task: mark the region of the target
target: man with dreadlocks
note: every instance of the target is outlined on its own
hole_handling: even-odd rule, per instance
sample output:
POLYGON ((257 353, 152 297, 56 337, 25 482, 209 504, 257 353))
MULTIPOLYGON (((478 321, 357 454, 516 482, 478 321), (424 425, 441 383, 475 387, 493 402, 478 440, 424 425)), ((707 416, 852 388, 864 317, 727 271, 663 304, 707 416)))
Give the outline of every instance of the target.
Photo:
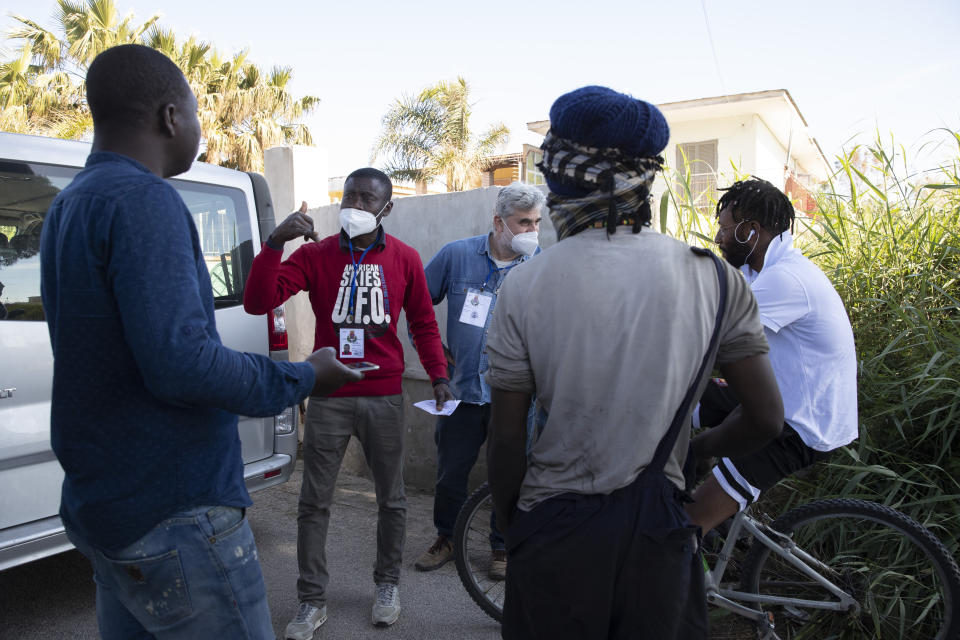
POLYGON ((707 630, 702 568, 696 560, 696 533, 681 505, 692 398, 702 390, 715 363, 741 398, 742 410, 700 442, 701 455, 745 455, 775 437, 782 423, 782 408, 753 296, 743 278, 730 266, 651 229, 648 196, 670 131, 656 106, 603 87, 582 87, 558 98, 550 110, 551 129, 543 143, 543 172, 550 189, 548 207, 560 241, 536 259, 516 266, 502 284, 487 342, 491 404, 488 467, 497 522, 503 523, 509 558, 502 634, 505 639, 706 638, 707 630), (537 393, 537 432, 526 459, 526 415, 532 393, 537 393))
MULTIPOLYGON (((746 456, 721 458, 706 481, 695 491, 694 502, 686 506, 691 518, 705 533, 748 505, 781 479, 826 457, 828 452, 852 441, 858 436, 856 374, 857 369, 853 333, 841 299, 824 273, 791 244, 795 210, 787 196, 766 180, 755 178, 732 184, 717 203, 718 230, 715 239, 726 261, 743 272, 756 298, 770 351, 769 356, 783 400, 785 422, 780 436, 764 448, 746 456)), ((711 380, 693 416, 694 427, 710 427, 721 423, 738 406, 738 393, 723 384, 723 380, 711 380)), ((708 437, 709 429, 693 441, 695 451, 700 437, 708 437)))

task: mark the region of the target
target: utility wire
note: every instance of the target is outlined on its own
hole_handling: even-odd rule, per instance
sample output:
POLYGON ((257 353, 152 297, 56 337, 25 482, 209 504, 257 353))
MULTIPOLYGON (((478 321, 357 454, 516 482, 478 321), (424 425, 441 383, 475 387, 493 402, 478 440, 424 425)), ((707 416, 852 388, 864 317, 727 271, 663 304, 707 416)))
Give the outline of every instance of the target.
POLYGON ((701 5, 704 17, 706 28, 716 70, 723 95, 726 96, 727 92, 723 76, 719 62, 706 8, 706 0, 701 0, 701 5))

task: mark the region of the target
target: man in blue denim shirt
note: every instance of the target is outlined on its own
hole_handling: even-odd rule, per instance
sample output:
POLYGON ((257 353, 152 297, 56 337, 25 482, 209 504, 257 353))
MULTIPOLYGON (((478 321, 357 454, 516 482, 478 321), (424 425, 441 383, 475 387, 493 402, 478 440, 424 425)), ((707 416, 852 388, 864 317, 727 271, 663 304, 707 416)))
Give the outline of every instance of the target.
POLYGON ((274 636, 257 551, 244 510, 251 502, 244 484, 237 414, 271 417, 312 393, 326 394, 361 376, 337 362, 332 349, 314 353, 303 363, 275 362, 266 356, 235 352, 222 345, 216 327, 211 283, 190 211, 167 178, 188 170, 197 154, 200 131, 196 100, 179 68, 163 54, 141 45, 124 45, 103 51, 90 65, 86 80, 87 97, 94 124, 93 147, 84 169, 55 199, 44 222, 41 243, 41 291, 55 360, 51 412, 51 445, 65 473, 60 512, 68 537, 94 564, 98 625, 104 640, 147 638, 272 640, 274 636))
MULTIPOLYGON (((488 432, 490 390, 484 378, 488 365, 485 351, 487 331, 501 284, 511 268, 539 252, 538 239, 539 225, 545 203, 545 195, 535 187, 516 182, 499 191, 493 218, 493 230, 487 234, 455 241, 444 246, 425 267, 430 294, 435 305, 446 299, 448 305, 447 326, 448 358, 453 368, 451 387, 461 403, 451 416, 438 418, 435 435, 438 452, 438 466, 434 508, 434 521, 438 534, 436 541, 415 563, 417 570, 426 571, 437 569, 453 557, 452 535, 457 515, 466 498, 468 477, 488 432)), ((493 532, 490 577, 499 581, 505 577, 506 557, 502 540, 494 527, 493 532)))

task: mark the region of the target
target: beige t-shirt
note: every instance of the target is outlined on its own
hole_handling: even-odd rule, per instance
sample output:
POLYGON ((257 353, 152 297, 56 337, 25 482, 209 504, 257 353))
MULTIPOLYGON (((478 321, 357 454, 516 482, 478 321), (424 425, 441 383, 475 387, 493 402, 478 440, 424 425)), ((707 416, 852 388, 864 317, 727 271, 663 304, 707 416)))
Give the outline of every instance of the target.
MULTIPOLYGON (((651 460, 697 371, 711 338, 720 291, 712 259, 695 255, 686 244, 647 229, 636 235, 626 226, 608 238, 605 230, 588 230, 564 240, 511 271, 501 289, 486 343, 489 360, 488 382, 492 388, 535 393, 548 418, 540 436, 533 445, 517 506, 528 511, 541 501, 559 493, 606 494, 630 484, 651 460)), ((740 273, 725 263, 728 286, 728 300, 715 361, 718 366, 768 351, 753 295, 740 273)), ((677 486, 684 486, 682 467, 689 441, 689 429, 682 429, 665 471, 677 486)), ((711 367, 707 368, 697 396, 701 393, 711 367)))

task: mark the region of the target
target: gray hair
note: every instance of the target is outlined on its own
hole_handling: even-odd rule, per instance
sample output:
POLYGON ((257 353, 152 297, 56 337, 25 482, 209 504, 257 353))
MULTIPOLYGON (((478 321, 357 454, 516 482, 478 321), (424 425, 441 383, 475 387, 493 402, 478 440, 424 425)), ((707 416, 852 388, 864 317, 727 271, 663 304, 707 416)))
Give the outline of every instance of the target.
POLYGON ((546 198, 542 191, 534 186, 518 182, 514 182, 499 191, 496 202, 495 213, 503 219, 508 218, 518 211, 527 211, 535 209, 540 213, 546 204, 546 198))

